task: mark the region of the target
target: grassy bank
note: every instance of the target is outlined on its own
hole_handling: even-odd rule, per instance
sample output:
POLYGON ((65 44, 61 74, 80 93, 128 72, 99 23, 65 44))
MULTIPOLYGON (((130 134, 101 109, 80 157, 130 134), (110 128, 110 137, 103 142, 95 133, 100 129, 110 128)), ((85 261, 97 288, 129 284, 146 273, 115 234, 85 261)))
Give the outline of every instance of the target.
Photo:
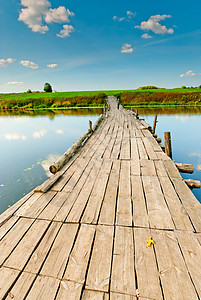
POLYGON ((146 107, 161 106, 197 106, 201 105, 201 89, 196 88, 174 89, 161 89, 147 89, 125 90, 95 91, 62 92, 54 93, 42 93, 40 92, 24 93, 0 94, 0 110, 24 110, 47 109, 60 109, 86 107, 103 107, 106 97, 110 95, 115 95, 121 99, 121 103, 126 106, 146 107))

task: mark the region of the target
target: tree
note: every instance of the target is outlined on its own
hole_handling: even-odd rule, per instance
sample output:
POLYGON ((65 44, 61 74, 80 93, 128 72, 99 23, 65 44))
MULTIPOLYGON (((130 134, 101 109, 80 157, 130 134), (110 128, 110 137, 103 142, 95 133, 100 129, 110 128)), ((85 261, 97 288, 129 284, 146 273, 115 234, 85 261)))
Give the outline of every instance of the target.
POLYGON ((29 89, 28 88, 27 93, 31 93, 33 92, 29 89))
POLYGON ((44 91, 46 92, 50 92, 51 94, 52 90, 52 86, 48 83, 45 83, 44 86, 44 91))

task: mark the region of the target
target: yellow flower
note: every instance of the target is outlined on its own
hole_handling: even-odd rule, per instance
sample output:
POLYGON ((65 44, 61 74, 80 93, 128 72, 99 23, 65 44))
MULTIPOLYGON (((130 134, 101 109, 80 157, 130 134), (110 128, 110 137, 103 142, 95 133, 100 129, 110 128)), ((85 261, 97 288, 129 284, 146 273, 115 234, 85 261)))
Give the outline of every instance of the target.
POLYGON ((147 244, 148 242, 148 247, 151 247, 152 244, 155 244, 155 242, 152 238, 152 236, 150 236, 148 241, 147 244))

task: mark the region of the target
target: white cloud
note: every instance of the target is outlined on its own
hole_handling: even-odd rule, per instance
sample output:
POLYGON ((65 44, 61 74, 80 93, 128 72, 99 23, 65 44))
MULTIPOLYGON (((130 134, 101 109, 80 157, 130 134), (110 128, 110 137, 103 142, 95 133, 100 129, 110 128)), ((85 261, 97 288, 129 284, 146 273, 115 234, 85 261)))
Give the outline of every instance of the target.
POLYGON ((132 48, 131 44, 126 43, 122 46, 121 51, 121 53, 132 53, 134 50, 134 48, 132 48))
POLYGON ((149 31, 150 30, 156 34, 173 34, 174 32, 175 31, 171 28, 169 29, 168 30, 166 26, 163 26, 158 22, 164 20, 167 18, 171 18, 171 16, 169 15, 154 15, 153 17, 152 15, 148 21, 141 22, 141 25, 139 26, 135 26, 135 28, 139 28, 143 30, 149 31))
POLYGON ((69 37, 70 35, 70 33, 74 31, 74 29, 72 25, 63 25, 63 31, 62 29, 58 35, 57 33, 57 36, 62 38, 69 37))
POLYGON ((141 36, 141 37, 145 39, 151 39, 153 37, 151 36, 146 33, 141 36))
POLYGON ((179 76, 180 78, 185 77, 197 76, 195 75, 197 74, 192 72, 194 71, 190 70, 186 72, 187 73, 182 74, 179 76))
POLYGON ((4 134, 4 138, 7 140, 25 140, 28 138, 24 135, 22 135, 14 133, 15 134, 4 134))
POLYGON ((11 82, 7 82, 6 86, 7 84, 8 86, 11 85, 20 85, 24 84, 24 82, 20 82, 15 81, 11 82))
POLYGON ((34 137, 32 138, 40 138, 46 135, 47 134, 47 130, 42 130, 34 132, 32 136, 34 137))
POLYGON ((74 15, 74 13, 69 11, 69 9, 67 9, 63 6, 59 6, 58 8, 51 9, 51 3, 47 0, 21 0, 21 4, 25 7, 21 9, 18 20, 23 21, 28 27, 32 29, 33 32, 39 32, 43 34, 45 34, 49 29, 48 25, 46 24, 52 23, 64 23, 69 22, 69 17, 74 15))
POLYGON ((52 68, 54 68, 58 66, 57 64, 48 64, 47 67, 52 68))
POLYGON ((20 63, 22 65, 25 67, 28 67, 34 69, 38 69, 39 67, 36 63, 26 60, 21 60, 20 63))
POLYGON ((53 23, 51 22, 58 23, 66 23, 70 22, 69 18, 70 16, 74 16, 74 13, 69 11, 69 9, 67 9, 63 6, 60 6, 60 7, 53 9, 50 8, 49 11, 46 12, 45 17, 45 22, 48 23, 53 23))
POLYGON ((56 132, 56 134, 64 134, 64 131, 60 129, 57 129, 56 132))
POLYGON ((121 22, 125 20, 128 20, 134 17, 135 15, 136 17, 136 13, 135 12, 133 13, 132 11, 128 11, 127 10, 126 15, 127 16, 121 17, 114 16, 113 19, 114 21, 118 21, 121 22))
POLYGON ((0 59, 0 66, 3 66, 4 67, 14 62, 15 60, 11 58, 6 58, 8 59, 0 59))

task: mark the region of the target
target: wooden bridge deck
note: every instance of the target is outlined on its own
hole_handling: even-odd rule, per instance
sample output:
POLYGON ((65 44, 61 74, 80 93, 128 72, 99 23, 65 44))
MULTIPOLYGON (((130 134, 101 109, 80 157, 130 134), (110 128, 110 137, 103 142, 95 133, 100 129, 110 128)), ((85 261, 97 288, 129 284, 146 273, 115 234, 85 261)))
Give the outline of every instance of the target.
POLYGON ((109 100, 111 107, 107 117, 78 154, 65 166, 66 171, 47 193, 32 192, 19 201, 0 216, 0 299, 71 299, 92 299, 131 300, 187 299, 192 300, 201 298, 201 206, 183 180, 172 160, 166 156, 147 128, 129 112, 120 107, 118 111, 114 100, 111 96, 109 100), (147 246, 150 235, 154 238, 155 245, 147 246))

